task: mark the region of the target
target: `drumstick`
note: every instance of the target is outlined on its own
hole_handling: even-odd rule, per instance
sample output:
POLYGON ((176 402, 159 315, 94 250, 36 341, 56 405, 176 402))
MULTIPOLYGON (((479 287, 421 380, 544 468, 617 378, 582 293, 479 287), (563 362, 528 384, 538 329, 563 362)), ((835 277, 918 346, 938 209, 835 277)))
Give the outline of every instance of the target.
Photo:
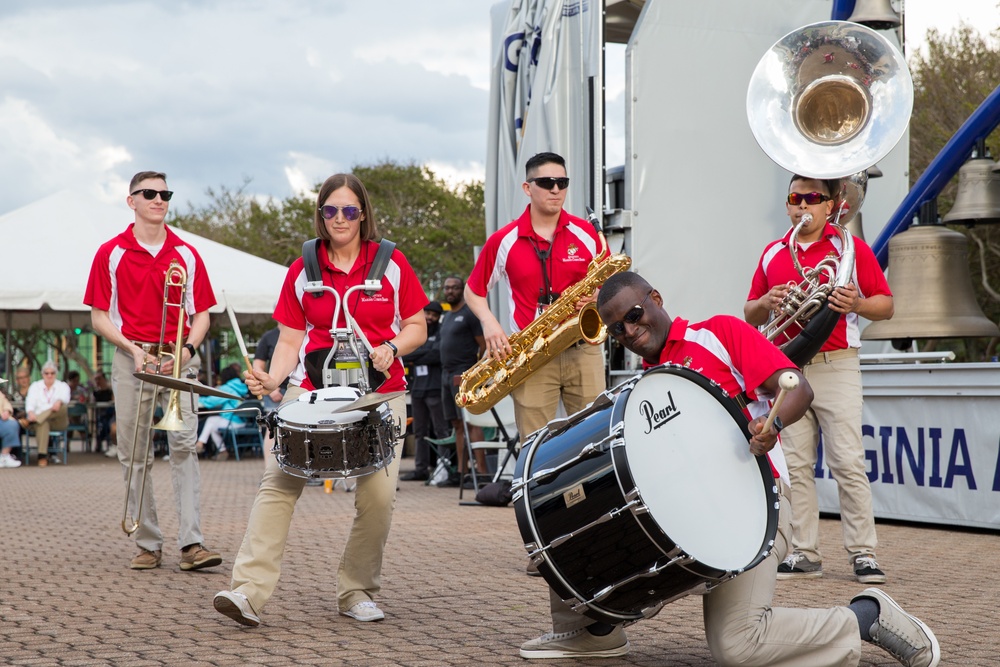
POLYGON ((778 410, 787 392, 796 389, 799 383, 798 376, 791 372, 784 372, 779 378, 779 384, 780 390, 761 432, 762 435, 768 433, 771 429, 778 410))
MULTIPOLYGON (((223 290, 223 296, 226 303, 226 309, 240 349, 244 361, 249 372, 253 375, 253 367, 248 354, 237 319, 234 312, 228 303, 223 290)), ((259 400, 263 400, 263 394, 255 395, 259 400)))

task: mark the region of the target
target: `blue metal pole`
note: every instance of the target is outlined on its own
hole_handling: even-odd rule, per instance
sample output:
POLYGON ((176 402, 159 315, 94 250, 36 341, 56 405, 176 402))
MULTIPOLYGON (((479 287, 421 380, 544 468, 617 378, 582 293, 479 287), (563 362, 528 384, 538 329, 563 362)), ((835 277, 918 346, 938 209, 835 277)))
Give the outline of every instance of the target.
POLYGON ((871 246, 882 268, 886 268, 888 257, 888 241, 894 234, 906 230, 924 202, 935 199, 970 155, 977 141, 989 135, 1000 123, 1000 86, 998 86, 966 121, 934 159, 908 193, 871 246))
POLYGON ((847 20, 853 12, 854 10, 856 0, 834 0, 831 15, 831 20, 847 20))

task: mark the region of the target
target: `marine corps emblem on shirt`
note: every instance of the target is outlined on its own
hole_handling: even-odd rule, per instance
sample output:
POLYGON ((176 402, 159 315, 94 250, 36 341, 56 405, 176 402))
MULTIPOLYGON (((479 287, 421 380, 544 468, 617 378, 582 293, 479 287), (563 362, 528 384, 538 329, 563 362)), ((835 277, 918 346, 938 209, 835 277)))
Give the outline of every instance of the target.
POLYGON ((585 257, 578 254, 580 249, 575 243, 571 242, 567 245, 566 254, 562 261, 567 262, 582 262, 587 261, 585 257))

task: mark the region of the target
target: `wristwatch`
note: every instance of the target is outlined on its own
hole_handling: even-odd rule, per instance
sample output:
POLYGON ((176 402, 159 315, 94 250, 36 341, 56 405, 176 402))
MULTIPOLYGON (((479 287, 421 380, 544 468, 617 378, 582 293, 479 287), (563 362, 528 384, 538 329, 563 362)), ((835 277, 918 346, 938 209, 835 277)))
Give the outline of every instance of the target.
POLYGON ((190 357, 191 358, 193 358, 197 353, 196 349, 193 345, 189 343, 185 343, 183 347, 189 351, 190 357))
POLYGON ((772 428, 777 435, 782 431, 784 427, 782 422, 779 416, 775 416, 775 417, 772 423, 772 428))
POLYGON ((391 349, 393 357, 398 356, 398 349, 391 341, 387 340, 382 343, 382 344, 387 346, 391 349))

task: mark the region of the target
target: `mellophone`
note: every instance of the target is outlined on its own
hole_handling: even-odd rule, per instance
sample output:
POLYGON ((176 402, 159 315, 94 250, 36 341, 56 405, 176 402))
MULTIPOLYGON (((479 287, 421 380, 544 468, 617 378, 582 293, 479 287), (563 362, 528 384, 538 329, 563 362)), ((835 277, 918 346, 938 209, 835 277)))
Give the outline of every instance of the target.
POLYGON ((773 548, 778 524, 778 494, 767 457, 755 457, 749 453, 747 419, 717 384, 682 366, 664 364, 602 394, 583 412, 555 421, 528 437, 517 462, 512 485, 516 518, 526 550, 549 585, 574 610, 602 622, 616 624, 651 617, 667 603, 720 584, 762 562, 773 548))

